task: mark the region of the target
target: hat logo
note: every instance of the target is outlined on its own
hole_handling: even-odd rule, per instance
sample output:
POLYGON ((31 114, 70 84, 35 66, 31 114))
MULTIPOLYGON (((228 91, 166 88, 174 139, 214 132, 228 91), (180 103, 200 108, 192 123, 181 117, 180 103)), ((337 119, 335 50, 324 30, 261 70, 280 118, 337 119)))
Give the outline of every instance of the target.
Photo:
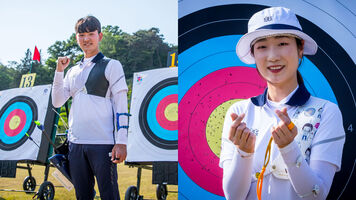
POLYGON ((265 17, 264 18, 264 22, 272 21, 272 16, 267 16, 265 17))

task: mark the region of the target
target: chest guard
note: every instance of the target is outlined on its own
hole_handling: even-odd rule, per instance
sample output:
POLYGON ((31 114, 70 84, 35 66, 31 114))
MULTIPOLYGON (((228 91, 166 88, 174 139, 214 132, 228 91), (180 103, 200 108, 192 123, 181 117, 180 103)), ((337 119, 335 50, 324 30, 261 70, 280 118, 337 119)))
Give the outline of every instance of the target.
POLYGON ((109 83, 105 76, 105 70, 110 60, 111 59, 103 58, 99 60, 98 60, 90 72, 87 80, 85 84, 85 87, 87 94, 103 97, 105 98, 106 96, 107 91, 109 87, 109 83))
MULTIPOLYGON (((320 102, 320 104, 308 105, 299 106, 296 111, 291 118, 291 120, 295 125, 297 127, 298 133, 294 140, 296 141, 301 151, 303 158, 309 163, 312 141, 319 126, 322 112, 326 102, 320 102)), ((280 153, 279 153, 277 157, 272 162, 267 169, 266 172, 268 171, 272 173, 276 177, 282 179, 289 179, 287 168, 280 153)))

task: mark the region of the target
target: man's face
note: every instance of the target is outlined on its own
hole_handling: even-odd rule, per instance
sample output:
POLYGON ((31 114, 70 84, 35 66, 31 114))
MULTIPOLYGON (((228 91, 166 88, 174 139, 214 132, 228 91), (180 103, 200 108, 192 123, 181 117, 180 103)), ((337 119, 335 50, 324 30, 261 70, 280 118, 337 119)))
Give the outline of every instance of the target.
POLYGON ((98 32, 96 29, 95 31, 82 33, 77 33, 76 36, 77 42, 81 49, 84 51, 85 57, 90 57, 96 55, 99 51, 99 42, 102 40, 103 34, 98 32))

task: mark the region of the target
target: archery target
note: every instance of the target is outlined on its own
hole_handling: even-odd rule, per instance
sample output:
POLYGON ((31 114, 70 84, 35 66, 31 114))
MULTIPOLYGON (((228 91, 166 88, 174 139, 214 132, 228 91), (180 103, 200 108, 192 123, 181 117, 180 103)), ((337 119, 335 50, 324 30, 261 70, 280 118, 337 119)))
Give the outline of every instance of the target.
POLYGON ((38 111, 35 102, 31 98, 24 96, 17 96, 8 101, 2 108, 0 111, 0 127, 4 127, 0 131, 0 139, 1 137, 0 145, 0 149, 7 150, 11 150, 15 149, 23 144, 28 138, 25 133, 32 133, 35 126, 33 121, 37 120, 38 111))
MULTIPOLYGON (((38 86, 30 88, 20 88, 5 90, 0 92, 0 160, 42 160, 39 156, 41 149, 37 145, 41 147, 46 143, 42 141, 42 134, 40 130, 36 128, 34 121, 38 120, 44 124, 48 106, 51 87, 51 85, 46 85, 44 86, 38 86), (26 133, 34 140, 32 142, 26 134, 26 133)), ((45 145, 45 152, 48 152, 48 146, 45 145)))
MULTIPOLYGON (((228 108, 233 102, 263 93, 265 85, 256 72, 254 65, 247 65, 241 62, 235 53, 235 47, 240 37, 247 32, 247 21, 256 12, 267 6, 248 4, 231 4, 233 1, 214 1, 207 3, 202 1, 194 2, 192 6, 184 0, 179 3, 180 18, 179 23, 179 132, 179 197, 185 199, 224 199, 222 188, 222 169, 218 167, 223 118, 228 108), (197 192, 191 194, 192 189, 197 192), (201 8, 197 9, 199 3, 201 8)), ((338 104, 343 115, 344 125, 347 136, 343 158, 343 170, 336 175, 329 197, 333 196, 335 198, 342 193, 342 189, 346 188, 347 180, 351 175, 356 154, 347 150, 354 141, 354 131, 351 125, 356 123, 351 114, 356 112, 355 95, 355 71, 351 69, 355 67, 350 53, 327 33, 316 25, 314 20, 297 16, 305 32, 317 41, 319 47, 317 55, 305 57, 302 65, 299 69, 302 75, 307 88, 313 96, 319 97, 338 104)), ((288 7, 294 10, 293 5, 288 7)), ((318 16, 314 12, 314 17, 318 16)))
POLYGON ((140 126, 143 131, 143 134, 151 143, 160 148, 167 149, 177 149, 177 132, 178 126, 177 122, 178 98, 177 77, 165 79, 159 82, 150 89, 147 94, 144 98, 139 111, 140 126))
POLYGON ((131 112, 132 116, 130 120, 128 143, 128 154, 127 161, 142 162, 165 161, 177 161, 178 135, 178 87, 177 68, 162 68, 136 73, 134 74, 133 83, 133 87, 131 107, 131 112))

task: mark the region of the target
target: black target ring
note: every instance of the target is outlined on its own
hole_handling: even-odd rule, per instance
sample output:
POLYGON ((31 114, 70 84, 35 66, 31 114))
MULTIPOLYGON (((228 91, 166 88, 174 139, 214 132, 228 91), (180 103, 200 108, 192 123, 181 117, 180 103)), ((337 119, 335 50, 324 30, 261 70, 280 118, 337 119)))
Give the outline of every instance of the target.
POLYGON ((24 110, 26 111, 22 111, 27 115, 29 114, 33 117, 31 117, 31 121, 26 121, 27 126, 26 126, 21 130, 20 130, 19 134, 24 135, 16 141, 17 142, 11 143, 6 141, 9 137, 5 138, 3 134, 5 134, 5 132, 4 123, 1 123, 2 127, 1 126, 2 136, 0 139, 0 149, 7 151, 10 151, 15 149, 22 145, 28 138, 24 133, 26 132, 30 137, 35 128, 35 124, 32 122, 38 119, 38 111, 37 106, 33 99, 29 97, 25 96, 16 96, 8 101, 1 109, 0 112, 0 122, 4 122, 6 117, 9 117, 5 114, 9 113, 9 109, 14 109, 13 107, 19 106, 19 107, 15 109, 24 110))
POLYGON ((154 131, 150 128, 147 118, 147 113, 149 105, 154 95, 163 89, 169 86, 177 85, 178 83, 178 79, 177 77, 173 77, 171 78, 165 79, 161 81, 152 87, 148 92, 144 98, 141 105, 139 112, 139 124, 143 134, 148 141, 152 144, 160 148, 170 150, 174 150, 178 149, 178 140, 167 140, 157 136, 154 131))

